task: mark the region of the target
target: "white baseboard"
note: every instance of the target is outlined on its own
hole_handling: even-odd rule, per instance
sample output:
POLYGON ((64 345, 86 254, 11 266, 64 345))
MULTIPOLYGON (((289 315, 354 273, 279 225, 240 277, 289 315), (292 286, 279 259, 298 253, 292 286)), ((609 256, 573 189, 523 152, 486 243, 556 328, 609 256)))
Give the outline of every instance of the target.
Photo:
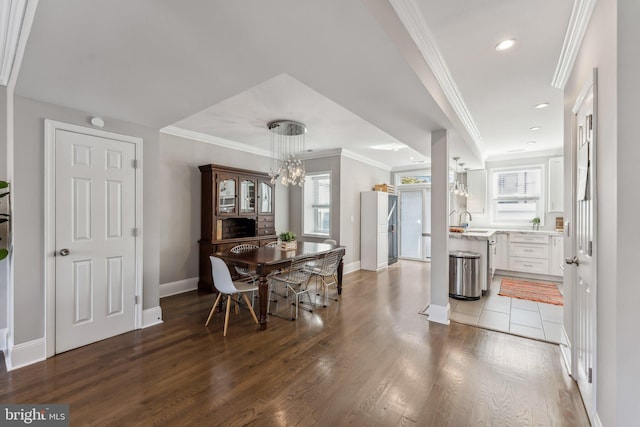
POLYGON ((168 283, 160 284, 159 289, 159 297, 161 298, 182 293, 192 291, 197 289, 198 277, 191 278, 182 280, 168 283))
POLYGON ((596 413, 593 418, 593 427, 603 427, 603 425, 601 421, 597 412, 596 413))
POLYGON ((7 339, 8 329, 4 328, 6 329, 0 329, 0 351, 4 352, 6 355, 7 351, 7 339))
POLYGON ((561 352, 565 365, 570 376, 572 376, 571 352, 571 343, 569 339, 566 331, 564 325, 562 325, 561 330, 564 337, 564 342, 568 344, 564 345, 560 345, 561 352))
POLYGON ((449 325, 450 323, 449 319, 450 305, 448 302, 445 306, 430 304, 423 312, 428 316, 428 320, 434 322, 442 324, 449 325))
POLYGON ((6 361, 8 371, 14 370, 46 359, 46 341, 44 337, 31 341, 13 346, 13 348, 9 349, 9 356, 6 361))
POLYGON ((162 316, 162 310, 160 306, 156 306, 148 309, 144 309, 142 313, 142 328, 146 328, 152 326, 163 323, 162 316))
POLYGON ((360 261, 355 261, 348 264, 345 264, 343 270, 343 275, 355 272, 356 271, 360 270, 360 261))

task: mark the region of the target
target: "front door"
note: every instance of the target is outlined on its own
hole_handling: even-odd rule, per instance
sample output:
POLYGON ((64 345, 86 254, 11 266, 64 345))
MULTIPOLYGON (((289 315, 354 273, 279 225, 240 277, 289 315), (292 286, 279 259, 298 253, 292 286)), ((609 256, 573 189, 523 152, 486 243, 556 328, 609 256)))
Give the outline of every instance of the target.
POLYGON ((399 213, 400 243, 400 251, 399 256, 404 259, 423 260, 427 260, 431 258, 431 220, 430 216, 431 192, 430 188, 424 188, 406 189, 399 189, 399 200, 400 208, 399 213))
POLYGON ((575 255, 566 262, 575 268, 573 285, 575 306, 574 315, 574 354, 573 359, 575 363, 574 375, 577 382, 590 418, 595 414, 595 392, 594 383, 596 376, 595 368, 596 346, 596 300, 597 296, 596 275, 596 205, 595 178, 596 166, 594 152, 596 145, 595 70, 593 80, 586 86, 573 109, 574 115, 575 144, 574 149, 575 168, 573 176, 574 212, 574 224, 572 232, 572 241, 575 255))
POLYGON ((136 177, 135 169, 136 148, 134 143, 58 128, 55 131, 55 309, 55 352, 59 353, 135 329, 136 261, 136 177))

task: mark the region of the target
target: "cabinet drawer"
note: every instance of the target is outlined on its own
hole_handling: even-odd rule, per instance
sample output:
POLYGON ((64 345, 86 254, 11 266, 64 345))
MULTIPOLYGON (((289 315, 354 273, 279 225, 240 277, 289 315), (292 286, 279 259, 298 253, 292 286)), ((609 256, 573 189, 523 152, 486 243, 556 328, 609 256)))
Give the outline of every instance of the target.
POLYGON ((258 222, 274 222, 274 216, 272 215, 262 215, 258 216, 258 222))
POLYGON ((526 258, 520 257, 510 257, 510 262, 509 269, 515 271, 534 273, 541 274, 548 274, 548 261, 545 259, 526 258))
POLYGON ((262 229, 259 229, 258 232, 258 236, 273 235, 275 235, 275 229, 273 228, 266 228, 262 229))
POLYGON ((258 229, 270 228, 273 229, 275 228, 274 222, 258 222, 257 225, 258 229))
POLYGON ((536 244, 510 243, 510 256, 519 257, 537 258, 546 259, 548 258, 548 245, 536 244))
POLYGON ((549 244, 549 235, 540 235, 528 233, 515 233, 510 233, 510 242, 528 243, 549 244))

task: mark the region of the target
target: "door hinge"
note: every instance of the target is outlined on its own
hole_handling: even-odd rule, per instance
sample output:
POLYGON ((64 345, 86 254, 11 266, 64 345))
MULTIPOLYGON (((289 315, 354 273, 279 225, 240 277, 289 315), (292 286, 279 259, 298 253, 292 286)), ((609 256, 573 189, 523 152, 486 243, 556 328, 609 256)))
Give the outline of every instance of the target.
POLYGON ((136 305, 140 304, 140 299, 138 295, 135 295, 134 302, 135 306, 136 305))
POLYGON ((588 243, 587 250, 587 254, 588 256, 592 256, 593 248, 592 241, 589 241, 588 243))
POLYGON ((139 168, 140 164, 139 160, 135 159, 131 162, 133 163, 133 168, 135 169, 139 168))
POLYGON ((132 234, 134 237, 138 237, 140 233, 139 232, 139 228, 133 228, 132 230, 132 234))
POLYGON ((592 383, 592 368, 589 368, 588 371, 588 382, 591 383, 592 383))

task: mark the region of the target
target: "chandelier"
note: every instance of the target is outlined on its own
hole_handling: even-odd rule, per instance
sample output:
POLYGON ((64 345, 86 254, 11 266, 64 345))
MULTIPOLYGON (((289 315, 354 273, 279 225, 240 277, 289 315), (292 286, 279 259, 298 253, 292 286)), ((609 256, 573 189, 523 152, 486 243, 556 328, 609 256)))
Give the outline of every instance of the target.
POLYGON ((276 120, 268 123, 268 128, 271 132, 271 168, 269 174, 272 184, 279 180, 284 186, 293 185, 303 186, 305 179, 305 173, 303 161, 299 159, 299 155, 304 151, 305 143, 305 134, 307 130, 304 124, 298 122, 287 120, 276 120))
MULTIPOLYGON (((454 185, 450 187, 450 192, 457 195, 464 197, 471 197, 469 193, 463 182, 458 181, 459 176, 458 167, 458 161, 461 157, 453 157, 453 159, 456 163, 454 174, 454 185)), ((463 167, 465 163, 460 163, 460 166, 463 167)))

